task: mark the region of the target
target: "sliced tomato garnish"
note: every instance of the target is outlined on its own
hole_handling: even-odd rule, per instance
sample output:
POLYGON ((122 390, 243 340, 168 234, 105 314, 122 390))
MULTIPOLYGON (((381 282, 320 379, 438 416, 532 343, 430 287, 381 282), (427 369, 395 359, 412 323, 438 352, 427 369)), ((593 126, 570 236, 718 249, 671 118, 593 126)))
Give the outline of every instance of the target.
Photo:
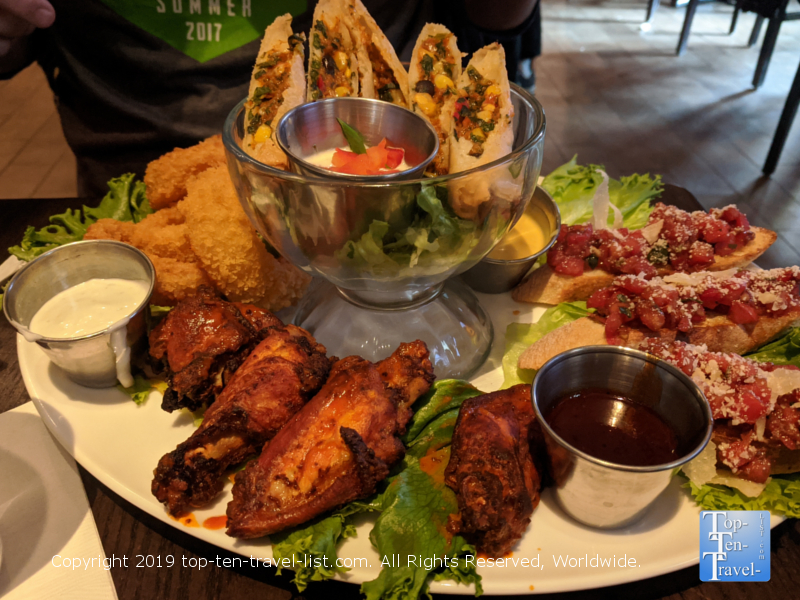
POLYGON ((387 148, 387 154, 386 169, 395 169, 403 160, 405 151, 401 148, 387 148))
POLYGON ((334 153, 332 160, 332 167, 341 167, 347 164, 358 156, 355 152, 348 151, 337 148, 334 153))

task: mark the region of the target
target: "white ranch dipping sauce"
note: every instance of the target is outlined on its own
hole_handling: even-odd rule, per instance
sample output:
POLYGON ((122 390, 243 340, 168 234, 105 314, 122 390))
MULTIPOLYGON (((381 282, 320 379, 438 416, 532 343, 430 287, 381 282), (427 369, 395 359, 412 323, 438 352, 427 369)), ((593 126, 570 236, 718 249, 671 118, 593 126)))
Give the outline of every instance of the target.
POLYGON ((38 310, 32 319, 29 328, 31 332, 44 337, 62 339, 82 337, 103 331, 116 324, 119 325, 111 331, 110 341, 116 356, 117 378, 126 388, 134 384, 130 371, 130 349, 127 344, 125 326, 130 315, 144 302, 150 286, 146 281, 110 278, 112 279, 92 279, 67 289, 61 292, 49 300, 38 310))

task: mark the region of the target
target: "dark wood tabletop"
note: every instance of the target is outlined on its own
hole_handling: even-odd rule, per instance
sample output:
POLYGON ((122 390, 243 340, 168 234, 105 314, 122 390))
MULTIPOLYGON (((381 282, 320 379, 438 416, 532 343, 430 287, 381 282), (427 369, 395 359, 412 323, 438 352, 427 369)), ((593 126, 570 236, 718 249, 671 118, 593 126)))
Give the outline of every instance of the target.
MULTIPOLYGON (((134 568, 129 561, 129 568, 116 566, 110 570, 120 600, 143 599, 242 600, 252 598, 264 600, 360 598, 358 586, 337 582, 313 583, 300 595, 291 582, 291 571, 276 577, 274 571, 263 568, 225 568, 211 564, 202 570, 185 567, 161 568, 134 568)), ((650 600, 668 598, 672 600, 800 598, 800 521, 790 519, 773 530, 771 540, 771 581, 764 583, 700 583, 697 565, 658 577, 623 585, 594 590, 543 596, 539 598, 650 600)), ((211 559, 235 556, 162 523, 122 499, 81 468, 80 471, 106 555, 131 557, 137 554, 211 559)), ((18 244, 27 225, 46 226, 48 216, 82 205, 80 199, 0 200, 0 249, 18 244)), ((30 401, 18 367, 15 332, 5 319, 0 319, 0 413, 30 401)), ((689 210, 700 209, 697 201, 679 188, 668 188, 665 200, 689 210)))

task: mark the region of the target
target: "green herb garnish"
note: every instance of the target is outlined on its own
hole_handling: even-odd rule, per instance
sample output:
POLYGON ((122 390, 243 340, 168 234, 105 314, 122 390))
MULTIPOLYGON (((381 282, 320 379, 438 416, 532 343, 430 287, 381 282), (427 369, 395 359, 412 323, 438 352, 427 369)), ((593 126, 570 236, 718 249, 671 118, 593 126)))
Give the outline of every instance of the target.
POLYGON ((352 151, 358 154, 366 154, 366 148, 363 135, 357 130, 340 119, 336 118, 342 130, 343 134, 347 140, 352 151))
POLYGON ((432 57, 426 54, 422 59, 420 64, 423 70, 426 75, 430 74, 433 68, 433 61, 432 57))

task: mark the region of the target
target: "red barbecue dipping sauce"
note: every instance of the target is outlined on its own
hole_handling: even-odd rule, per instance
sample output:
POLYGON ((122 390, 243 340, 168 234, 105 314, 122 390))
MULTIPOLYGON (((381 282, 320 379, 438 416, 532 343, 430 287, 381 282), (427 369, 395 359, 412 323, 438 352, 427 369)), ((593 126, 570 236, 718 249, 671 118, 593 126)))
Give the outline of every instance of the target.
POLYGON ((561 397, 545 417, 552 430, 567 443, 593 457, 618 464, 633 466, 650 466, 668 463, 679 458, 677 437, 672 428, 656 412, 625 397, 605 389, 590 388, 561 397))

